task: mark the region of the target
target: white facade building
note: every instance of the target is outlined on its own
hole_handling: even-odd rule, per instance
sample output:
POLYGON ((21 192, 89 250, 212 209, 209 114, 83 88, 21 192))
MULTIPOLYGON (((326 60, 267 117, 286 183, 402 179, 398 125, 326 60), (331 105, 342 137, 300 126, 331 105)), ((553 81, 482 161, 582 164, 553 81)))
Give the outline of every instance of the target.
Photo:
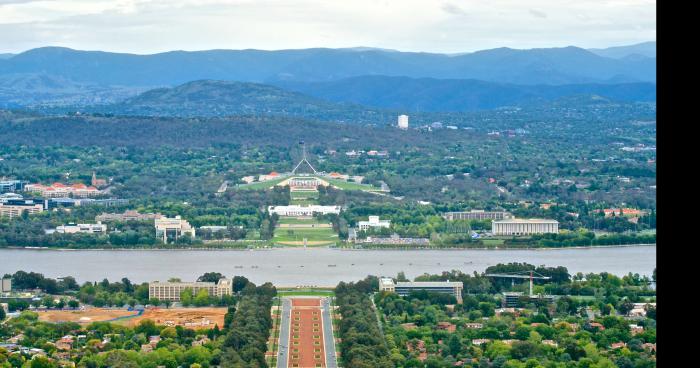
POLYGON ((222 278, 217 283, 211 282, 161 282, 157 281, 149 283, 149 299, 158 299, 162 301, 180 301, 181 293, 186 289, 192 290, 192 294, 195 295, 202 289, 207 290, 209 296, 221 297, 221 296, 233 294, 233 286, 232 281, 226 278, 222 278))
POLYGON ((400 129, 407 130, 408 128, 408 121, 409 117, 406 115, 399 115, 398 118, 398 126, 400 129))
POLYGON ((55 232, 60 233, 71 234, 80 233, 103 234, 107 232, 107 226, 98 222, 97 224, 71 224, 63 225, 56 227, 55 232))
POLYGON ((275 214, 282 216, 312 216, 316 213, 324 215, 327 214, 340 214, 341 206, 331 206, 311 205, 307 206, 293 205, 287 206, 268 206, 268 212, 270 215, 275 214))
POLYGON ((189 223, 189 222, 183 219, 179 215, 174 218, 161 217, 155 219, 156 236, 162 239, 164 243, 168 243, 168 238, 172 238, 176 240, 180 237, 187 234, 194 239, 195 237, 195 230, 189 223))
POLYGON ((492 233, 495 235, 525 235, 551 233, 558 233, 559 221, 548 219, 516 219, 505 219, 492 221, 492 233))
POLYGON ((380 220, 378 216, 369 216, 368 221, 358 221, 358 230, 363 231, 367 230, 370 228, 389 228, 391 223, 390 224, 390 220, 380 220))

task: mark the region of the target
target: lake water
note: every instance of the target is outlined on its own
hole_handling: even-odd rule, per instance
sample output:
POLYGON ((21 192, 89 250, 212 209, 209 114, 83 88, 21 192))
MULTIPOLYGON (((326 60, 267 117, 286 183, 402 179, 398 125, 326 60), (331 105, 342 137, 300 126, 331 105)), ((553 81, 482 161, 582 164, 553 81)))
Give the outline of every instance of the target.
POLYGON ((257 284, 269 281, 278 286, 293 286, 302 285, 333 286, 342 281, 356 281, 368 275, 394 276, 402 270, 409 279, 424 273, 434 274, 455 269, 468 273, 484 271, 487 267, 498 263, 523 262, 538 265, 567 267, 570 273, 607 272, 621 276, 631 272, 650 276, 656 266, 656 246, 632 246, 627 247, 569 249, 507 250, 423 250, 417 251, 379 250, 344 250, 324 248, 296 248, 246 251, 236 250, 54 250, 0 249, 0 274, 13 273, 19 270, 39 272, 48 277, 74 276, 79 282, 90 281, 99 281, 105 278, 114 281, 127 277, 134 282, 161 280, 176 277, 189 282, 205 272, 220 272, 226 276, 243 275, 257 284))

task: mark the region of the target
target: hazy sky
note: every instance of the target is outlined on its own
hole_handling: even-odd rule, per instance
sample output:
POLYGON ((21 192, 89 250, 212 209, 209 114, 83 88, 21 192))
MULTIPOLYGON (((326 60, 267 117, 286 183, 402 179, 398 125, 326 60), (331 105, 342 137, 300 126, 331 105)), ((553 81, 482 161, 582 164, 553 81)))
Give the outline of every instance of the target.
POLYGON ((515 48, 555 47, 573 45, 587 48, 616 46, 656 40, 656 2, 644 0, 381 0, 0 0, 0 52, 19 52, 41 46, 63 46, 77 49, 145 53, 173 50, 235 49, 287 49, 291 48, 368 46, 409 51, 457 53, 504 46, 515 48))

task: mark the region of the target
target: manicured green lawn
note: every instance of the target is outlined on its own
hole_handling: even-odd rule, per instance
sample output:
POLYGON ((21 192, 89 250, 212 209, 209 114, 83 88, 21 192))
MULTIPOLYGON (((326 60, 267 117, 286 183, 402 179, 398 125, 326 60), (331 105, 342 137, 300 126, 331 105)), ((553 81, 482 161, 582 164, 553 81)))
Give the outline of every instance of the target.
POLYGON ((277 290, 277 296, 280 297, 306 296, 314 296, 323 297, 334 296, 333 290, 315 289, 290 289, 286 290, 277 290))
POLYGON ((349 190, 372 191, 379 191, 380 188, 371 185, 355 183, 356 182, 348 182, 343 180, 324 178, 320 178, 326 181, 330 183, 330 184, 343 190, 349 190))
POLYGON ((488 246, 489 245, 502 245, 504 244, 504 240, 502 239, 482 239, 483 244, 488 246))
POLYGON ((312 218, 308 218, 284 217, 280 217, 278 221, 278 223, 283 224, 319 224, 319 223, 316 219, 312 218))
POLYGON ((248 190, 261 190, 270 188, 278 184, 284 180, 288 178, 284 177, 283 177, 281 178, 275 179, 267 181, 261 182, 256 182, 249 184, 243 184, 237 187, 237 189, 248 190))

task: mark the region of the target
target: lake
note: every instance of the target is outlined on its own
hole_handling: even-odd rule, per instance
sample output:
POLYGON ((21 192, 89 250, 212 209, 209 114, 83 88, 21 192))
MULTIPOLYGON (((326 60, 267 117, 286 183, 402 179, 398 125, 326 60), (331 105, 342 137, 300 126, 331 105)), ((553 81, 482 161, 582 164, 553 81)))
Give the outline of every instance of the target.
POLYGON ((621 276, 631 272, 650 276, 656 266, 656 246, 630 246, 624 247, 519 250, 346 250, 323 248, 295 248, 245 251, 241 250, 59 250, 37 249, 0 249, 0 275, 21 270, 42 273, 47 277, 74 276, 79 282, 90 281, 100 281, 105 278, 114 281, 127 277, 134 282, 154 281, 177 277, 185 281, 193 281, 204 272, 220 272, 227 276, 242 275, 257 284, 269 281, 278 286, 294 286, 301 285, 334 286, 341 281, 356 281, 368 275, 395 276, 402 270, 409 279, 424 273, 434 274, 455 269, 468 273, 484 271, 487 267, 498 263, 523 262, 538 265, 567 267, 570 273, 607 272, 621 276))

